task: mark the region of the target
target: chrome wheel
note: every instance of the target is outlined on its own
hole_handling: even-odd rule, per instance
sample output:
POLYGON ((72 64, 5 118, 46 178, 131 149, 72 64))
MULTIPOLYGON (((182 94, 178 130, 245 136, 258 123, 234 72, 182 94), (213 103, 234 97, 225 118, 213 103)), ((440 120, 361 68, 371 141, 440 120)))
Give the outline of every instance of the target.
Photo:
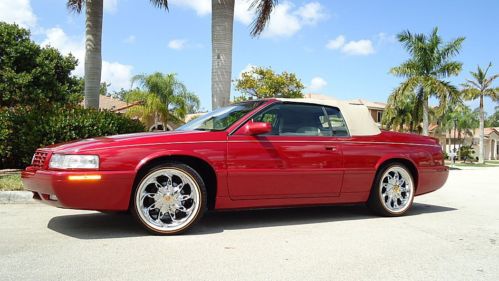
POLYGON ((390 213, 402 213, 411 205, 414 194, 414 187, 412 178, 409 172, 404 168, 400 166, 392 166, 385 171, 381 178, 379 190, 380 194, 380 198, 383 205, 390 213))
POLYGON ((135 197, 135 204, 140 220, 148 227, 154 231, 167 233, 171 232, 175 232, 188 226, 195 219, 199 212, 201 204, 201 193, 199 185, 192 176, 180 169, 174 168, 162 168, 151 173, 144 178, 139 185, 135 197))

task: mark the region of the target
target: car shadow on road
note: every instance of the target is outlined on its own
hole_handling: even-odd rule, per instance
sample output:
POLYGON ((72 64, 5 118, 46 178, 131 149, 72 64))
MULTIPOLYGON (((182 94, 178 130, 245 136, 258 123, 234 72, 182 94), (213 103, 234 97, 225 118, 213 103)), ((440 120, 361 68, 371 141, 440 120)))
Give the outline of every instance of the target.
MULTIPOLYGON (((380 217, 371 214, 364 205, 347 205, 343 206, 328 206, 253 210, 222 212, 210 212, 191 230, 184 235, 203 235, 223 232, 225 230, 231 230, 291 225, 298 225, 355 220, 379 219, 380 217)), ((52 218, 48 224, 48 228, 62 234, 79 239, 101 239, 135 237, 149 235, 134 220, 131 215, 117 214, 89 213, 91 214, 65 215, 52 218)), ((453 211, 458 209, 448 207, 419 203, 415 203, 406 217, 415 216, 425 214, 453 211)))

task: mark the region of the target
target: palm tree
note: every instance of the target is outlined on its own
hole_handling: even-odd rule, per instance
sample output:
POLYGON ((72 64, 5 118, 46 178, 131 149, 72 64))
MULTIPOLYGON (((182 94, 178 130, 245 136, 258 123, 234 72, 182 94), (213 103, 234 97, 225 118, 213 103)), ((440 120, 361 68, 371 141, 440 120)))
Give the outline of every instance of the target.
POLYGON ((157 72, 150 75, 137 75, 132 80, 132 84, 137 81, 141 87, 130 92, 126 98, 127 102, 140 102, 140 105, 132 107, 127 113, 130 116, 137 117, 149 127, 160 121, 167 125, 169 121, 173 120, 177 123, 184 119, 186 114, 189 113, 189 109, 199 108, 199 98, 187 90, 184 84, 177 79, 175 74, 164 74, 157 72))
MULTIPOLYGON (((230 100, 231 74, 232 68, 232 44, 235 0, 212 0, 212 105, 213 109, 227 105, 230 100)), ((99 108, 99 100, 98 96, 101 77, 102 60, 101 51, 102 26, 103 12, 103 0, 68 0, 67 6, 70 10, 80 13, 85 4, 86 10, 86 32, 85 75, 85 108, 99 108)), ((269 21, 271 13, 278 0, 254 0, 249 7, 256 10, 256 17, 250 34, 254 37, 258 36, 264 29, 269 21)), ((150 0, 154 6, 168 10, 168 0, 150 0)))
POLYGON ((440 105, 436 110, 437 115, 441 115, 444 111, 447 100, 459 94, 457 88, 442 79, 459 74, 462 68, 462 63, 450 60, 451 58, 459 53, 462 44, 465 38, 461 37, 444 44, 441 38, 438 34, 438 28, 434 28, 430 35, 418 34, 413 34, 407 30, 397 35, 398 39, 403 45, 410 55, 410 58, 399 66, 391 69, 390 72, 397 76, 407 78, 393 93, 393 95, 401 95, 407 91, 417 93, 417 97, 418 101, 422 106, 423 135, 428 135, 429 119, 429 106, 428 102, 430 95, 439 99, 440 105))
MULTIPOLYGON (((99 91, 100 87, 102 63, 101 48, 103 9, 103 0, 67 0, 67 8, 80 14, 84 5, 85 6, 86 16, 85 67, 85 85, 84 89, 85 97, 84 102, 85 108, 99 108, 99 91)), ((167 0, 149 0, 154 6, 168 10, 168 4, 167 0)))
MULTIPOLYGON (((231 74, 232 72, 232 47, 233 29, 235 0, 212 0, 212 110, 226 105, 230 103, 231 74)), ((278 0, 253 0, 249 8, 256 10, 256 16, 252 25, 251 36, 256 37, 261 34, 270 20, 270 16, 278 0)))
POLYGON ((477 111, 472 110, 467 106, 462 106, 457 113, 456 118, 457 122, 457 126, 458 138, 461 139, 461 135, 463 140, 460 142, 463 144, 465 136, 473 137, 475 129, 479 127, 479 115, 477 111))
POLYGON ((499 88, 492 88, 492 84, 495 79, 499 77, 499 74, 497 74, 487 77, 487 73, 493 63, 489 63, 488 67, 484 71, 479 65, 477 68, 477 72, 470 72, 474 79, 475 80, 471 80, 467 79, 463 85, 463 94, 466 99, 473 100, 478 98, 480 99, 479 112, 480 127, 479 128, 479 163, 484 163, 484 122, 485 118, 484 113, 484 97, 486 96, 490 97, 494 100, 499 97, 499 88))
POLYGON ((401 132, 407 130, 412 132, 414 124, 413 120, 416 118, 414 110, 415 108, 415 101, 416 97, 413 92, 407 92, 402 95, 397 96, 393 95, 389 96, 387 105, 382 118, 382 123, 389 129, 393 128, 401 132))

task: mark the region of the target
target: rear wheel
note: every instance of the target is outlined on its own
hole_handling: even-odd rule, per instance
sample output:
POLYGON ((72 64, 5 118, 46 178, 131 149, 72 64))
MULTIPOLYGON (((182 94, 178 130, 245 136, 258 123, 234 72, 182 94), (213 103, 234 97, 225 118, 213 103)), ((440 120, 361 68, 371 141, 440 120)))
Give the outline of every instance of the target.
POLYGON ((199 174, 193 169, 185 164, 175 163, 172 163, 158 166, 150 170, 141 180, 135 190, 134 197, 132 201, 132 212, 139 223, 152 233, 164 235, 173 234, 178 234, 188 229, 198 221, 204 213, 206 208, 206 191, 204 183, 199 174))
POLYGON ((374 212, 383 216, 400 216, 405 214, 409 210, 412 205, 415 191, 414 182, 411 172, 403 165, 398 163, 394 163, 382 168, 377 174, 371 192, 367 205, 374 212))

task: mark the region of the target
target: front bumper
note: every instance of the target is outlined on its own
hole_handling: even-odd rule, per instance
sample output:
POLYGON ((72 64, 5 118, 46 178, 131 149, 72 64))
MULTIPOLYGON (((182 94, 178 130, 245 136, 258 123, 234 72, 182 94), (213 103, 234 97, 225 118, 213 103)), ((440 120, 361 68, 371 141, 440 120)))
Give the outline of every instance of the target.
POLYGON ((135 175, 135 171, 68 171, 36 170, 29 167, 21 174, 23 183, 26 189, 34 193, 34 198, 40 200, 44 203, 54 206, 64 208, 92 210, 105 210, 114 211, 127 210, 129 205, 129 201, 135 175), (100 180, 70 180, 69 176, 84 176, 86 175, 100 175, 100 180))

